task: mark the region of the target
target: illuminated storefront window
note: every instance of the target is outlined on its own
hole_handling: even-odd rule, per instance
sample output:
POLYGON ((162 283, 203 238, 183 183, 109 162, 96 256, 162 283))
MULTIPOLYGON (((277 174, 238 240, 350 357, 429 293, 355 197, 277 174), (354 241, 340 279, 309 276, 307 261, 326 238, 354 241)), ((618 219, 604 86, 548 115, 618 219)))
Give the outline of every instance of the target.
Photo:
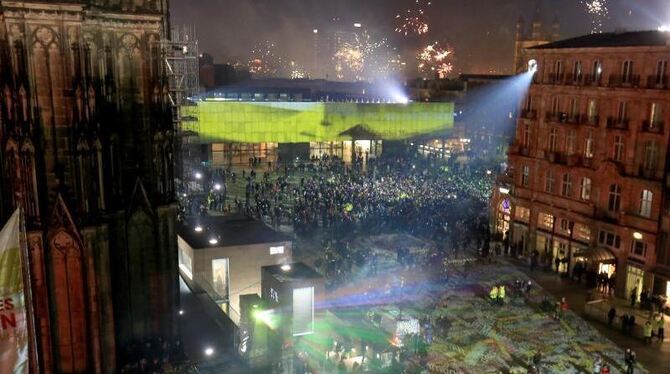
POLYGON ((511 207, 511 203, 509 199, 505 197, 500 203, 498 208, 497 223, 497 232, 504 234, 509 231, 510 223, 511 207))

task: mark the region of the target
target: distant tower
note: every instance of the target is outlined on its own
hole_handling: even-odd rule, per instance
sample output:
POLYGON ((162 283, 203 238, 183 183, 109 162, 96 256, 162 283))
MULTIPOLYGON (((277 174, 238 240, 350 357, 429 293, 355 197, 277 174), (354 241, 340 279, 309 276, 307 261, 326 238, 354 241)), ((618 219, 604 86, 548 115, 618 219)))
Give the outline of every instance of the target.
POLYGON ((560 26, 557 18, 554 19, 551 29, 551 36, 547 33, 543 33, 542 26, 542 21, 540 8, 538 5, 535 10, 531 25, 530 36, 526 33, 525 22, 521 16, 516 24, 515 44, 515 48, 513 69, 513 73, 520 73, 526 70, 527 66, 526 49, 551 42, 559 39, 559 30, 560 26))

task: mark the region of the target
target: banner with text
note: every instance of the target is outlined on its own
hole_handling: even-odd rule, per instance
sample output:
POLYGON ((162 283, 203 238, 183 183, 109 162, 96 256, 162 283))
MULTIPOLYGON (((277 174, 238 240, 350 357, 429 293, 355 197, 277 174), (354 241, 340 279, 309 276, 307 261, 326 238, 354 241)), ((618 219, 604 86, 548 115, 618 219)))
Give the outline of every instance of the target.
POLYGON ((28 330, 27 325, 22 270, 22 266, 20 246, 20 211, 17 209, 6 224, 0 233, 0 373, 27 374, 29 366, 28 361, 28 330))

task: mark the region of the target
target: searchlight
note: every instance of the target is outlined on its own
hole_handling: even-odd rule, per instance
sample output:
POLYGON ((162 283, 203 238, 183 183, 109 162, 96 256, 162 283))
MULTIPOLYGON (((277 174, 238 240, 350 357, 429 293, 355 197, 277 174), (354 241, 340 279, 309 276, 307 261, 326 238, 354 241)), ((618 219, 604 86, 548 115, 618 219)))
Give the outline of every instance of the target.
POLYGON ((538 67, 538 65, 537 60, 533 59, 530 59, 528 62, 528 71, 532 73, 536 72, 538 67))

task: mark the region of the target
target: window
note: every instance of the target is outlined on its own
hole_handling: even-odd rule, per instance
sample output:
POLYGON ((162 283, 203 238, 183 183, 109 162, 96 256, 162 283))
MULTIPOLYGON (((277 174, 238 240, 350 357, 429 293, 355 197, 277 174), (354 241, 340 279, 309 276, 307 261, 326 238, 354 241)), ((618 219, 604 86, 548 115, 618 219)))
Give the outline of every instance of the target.
POLYGON ((592 182, 590 178, 584 177, 581 181, 580 191, 580 196, 582 200, 590 200, 591 196, 591 194, 592 182))
POLYGON ((578 103, 579 103, 577 98, 571 98, 570 102, 569 115, 572 121, 573 119, 573 122, 576 118, 578 114, 578 103))
POLYGON ((596 60, 593 64, 593 69, 592 73, 594 82, 599 82, 602 76, 602 64, 600 61, 596 60))
POLYGON ((273 255, 284 254, 284 246, 279 246, 275 247, 270 247, 270 255, 273 255))
POLYGON ((529 179, 530 167, 526 165, 522 167, 522 184, 524 187, 528 187, 529 185, 529 179))
POLYGON ((553 171, 551 170, 547 170, 545 177, 545 192, 552 193, 553 193, 554 184, 554 180, 553 171))
POLYGON ((621 190, 621 186, 617 184, 612 184, 609 189, 608 208, 609 212, 617 212, 620 210, 621 190))
POLYGON ((593 158, 594 154, 594 145, 593 134, 591 130, 589 130, 585 139, 584 156, 584 157, 588 159, 593 158))
POLYGON ((650 118, 649 116, 650 126, 652 128, 657 126, 661 123, 663 122, 662 115, 662 108, 660 104, 661 103, 653 102, 650 106, 650 118))
POLYGON ((667 67, 668 63, 667 60, 661 60, 657 62, 656 77, 656 84, 658 85, 662 85, 667 83, 667 79, 666 77, 667 71, 667 67))
POLYGON ((558 134, 558 130, 555 128, 551 128, 549 136, 549 151, 554 153, 557 149, 558 134))
POLYGON ((527 148, 530 146, 530 133, 531 129, 530 124, 526 124, 524 125, 524 129, 523 136, 522 145, 527 148))
POLYGON ((573 71, 573 81, 577 82, 581 77, 582 73, 582 66, 581 61, 576 61, 574 62, 573 71))
POLYGON ((620 236, 608 231, 602 230, 601 231, 600 229, 598 242, 602 245, 617 249, 620 248, 621 240, 620 241, 620 236))
POLYGON ((549 214, 543 213, 539 213, 538 218, 539 225, 540 225, 544 228, 549 230, 553 230, 554 222, 554 216, 549 214))
POLYGON ((612 158, 616 161, 622 161, 624 153, 624 137, 621 135, 616 135, 614 139, 613 148, 613 153, 612 158))
POLYGON ((564 218, 561 218, 559 222, 560 222, 560 230, 565 233, 570 234, 570 230, 571 222, 568 220, 564 218))
POLYGON ((582 224, 576 223, 574 227, 574 236, 579 240, 585 241, 588 242, 591 240, 591 231, 590 227, 584 224, 582 224))
POLYGON ((617 119, 618 123, 622 123, 626 122, 627 118, 627 102, 623 101, 622 101, 618 103, 617 119))
POLYGON ((570 197, 571 195, 572 185, 571 178, 570 174, 566 173, 567 174, 563 174, 561 188, 561 195, 566 197, 570 197))
POLYGON ((525 110, 527 111, 531 111, 533 107, 533 100, 531 95, 527 96, 525 104, 525 110))
POLYGON ((562 61, 558 60, 554 62, 554 77, 557 82, 560 78, 562 74, 563 70, 562 65, 562 61))
POLYGON ((575 153, 576 132, 576 130, 572 129, 570 129, 567 134, 566 139, 566 154, 571 155, 575 153))
POLYGON ((631 245, 631 255, 637 257, 641 258, 645 258, 646 256, 646 251, 647 247, 646 243, 641 241, 635 240, 634 239, 631 245))
POLYGON ((643 168, 646 170, 652 171, 656 169, 656 164, 658 156, 658 147, 656 141, 653 140, 645 142, 644 151, 643 168))
POLYGON ((560 100, 557 96, 552 99, 552 112, 551 112, 553 116, 558 116, 560 108, 560 100))
POLYGON ((598 112, 598 105, 596 100, 591 98, 588 102, 587 114, 589 122, 594 122, 597 120, 598 112))
POLYGON ((629 60, 623 62, 622 67, 622 83, 632 83, 633 73, 633 61, 629 60))
POLYGON ((640 201, 640 206, 639 215, 646 218, 651 218, 651 213, 653 197, 653 193, 649 190, 641 190, 640 201))
POLYGON ((530 210, 529 208, 517 206, 515 210, 515 218, 519 221, 526 222, 526 224, 529 220, 530 216, 530 210))

